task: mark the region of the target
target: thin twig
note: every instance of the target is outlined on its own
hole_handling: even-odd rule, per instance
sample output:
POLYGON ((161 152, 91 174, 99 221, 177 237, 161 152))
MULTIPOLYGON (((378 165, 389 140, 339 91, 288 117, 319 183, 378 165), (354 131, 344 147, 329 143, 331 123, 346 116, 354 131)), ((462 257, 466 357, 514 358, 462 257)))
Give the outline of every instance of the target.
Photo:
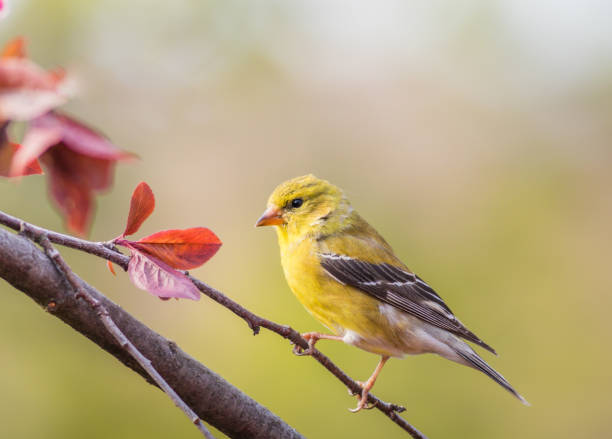
MULTIPOLYGON (((214 288, 193 277, 189 276, 194 285, 203 293, 245 320, 255 335, 259 333, 261 326, 289 340, 294 344, 304 349, 308 349, 308 342, 293 328, 270 321, 253 313, 214 288)), ((48 230, 26 223, 19 219, 11 216, 0 211, 0 223, 19 231, 22 223, 34 233, 43 234, 52 242, 61 245, 83 251, 111 261, 126 270, 130 259, 116 250, 111 250, 109 243, 88 241, 48 230)), ((426 436, 397 414, 406 411, 404 407, 383 401, 370 393, 368 397, 368 402, 383 413, 415 439, 427 439, 426 436)), ((360 393, 362 389, 360 385, 343 371, 325 355, 315 348, 311 355, 322 365, 342 382, 352 393, 360 393)))
MULTIPOLYGON (((191 280, 200 291, 230 310, 245 320, 256 336, 261 326, 289 340, 294 344, 304 349, 309 347, 308 343, 299 332, 288 326, 281 325, 256 315, 214 288, 189 275, 191 280)), ((395 423, 410 434, 415 439, 426 439, 426 436, 397 414, 406 411, 404 407, 383 401, 370 393, 368 397, 368 402, 387 416, 395 423)), ((315 348, 311 355, 355 394, 360 394, 362 390, 361 386, 334 363, 325 355, 315 348)))
POLYGON ((39 234, 44 233, 51 242, 64 246, 79 250, 95 255, 112 262, 120 266, 125 270, 127 269, 129 258, 118 251, 109 243, 103 242, 92 242, 67 235, 51 231, 34 225, 0 211, 0 223, 14 230, 19 231, 23 222, 32 233, 39 234))
POLYGON ((215 439, 195 412, 188 406, 165 380, 154 367, 151 361, 140 352, 128 339, 111 318, 106 308, 86 291, 70 267, 53 246, 45 233, 34 229, 22 221, 20 232, 41 245, 48 257, 52 260, 56 267, 76 292, 76 297, 85 300, 96 313, 110 334, 114 337, 121 347, 131 355, 149 375, 155 382, 186 415, 207 439, 215 439))

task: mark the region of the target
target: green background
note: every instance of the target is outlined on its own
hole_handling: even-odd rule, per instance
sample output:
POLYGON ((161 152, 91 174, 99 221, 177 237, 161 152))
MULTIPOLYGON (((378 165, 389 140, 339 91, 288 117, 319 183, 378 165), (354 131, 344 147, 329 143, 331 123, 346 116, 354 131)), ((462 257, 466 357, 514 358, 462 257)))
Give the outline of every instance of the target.
MULTIPOLYGON (((432 438, 599 438, 612 436, 610 227, 612 216, 612 8, 604 2, 424 1, 343 2, 325 1, 29 1, 12 2, 12 14, 0 24, 1 42, 22 34, 28 39, 30 56, 45 67, 65 66, 77 80, 81 92, 64 109, 105 132, 118 145, 141 156, 140 162, 118 165, 113 189, 99 198, 91 239, 108 240, 123 231, 131 193, 138 181, 148 181, 155 193, 158 206, 137 237, 166 228, 210 226, 225 243, 217 255, 194 274, 258 314, 302 331, 323 330, 291 295, 283 278, 274 231, 252 228, 273 188, 282 180, 312 172, 344 188, 356 209, 387 238, 404 261, 435 288, 464 323, 499 351, 499 358, 482 353, 533 405, 525 407, 480 373, 430 355, 390 361, 374 389, 376 396, 408 407, 404 417, 432 438)), ((2 281, 0 285, 0 438, 131 438, 200 437, 167 397, 2 281)), ((379 412, 348 413, 355 403, 340 383, 311 359, 295 357, 286 341, 266 331, 254 338, 244 322, 209 299, 163 302, 132 286, 124 273, 109 275, 102 259, 62 249, 74 270, 120 305, 277 414, 308 437, 407 437, 379 412)), ((0 209, 55 231, 65 229, 47 199, 45 179, 36 175, 17 182, 0 181, 0 209)), ((375 356, 341 344, 322 341, 319 347, 355 379, 366 379, 378 361, 375 356)))

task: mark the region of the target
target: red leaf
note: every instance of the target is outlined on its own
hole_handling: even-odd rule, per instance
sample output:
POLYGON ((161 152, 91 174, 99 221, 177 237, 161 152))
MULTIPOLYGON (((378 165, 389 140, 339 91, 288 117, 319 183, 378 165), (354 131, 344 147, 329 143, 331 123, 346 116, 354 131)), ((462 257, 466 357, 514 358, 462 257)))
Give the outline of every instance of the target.
POLYGON ((21 120, 30 120, 64 103, 72 95, 71 84, 63 71, 46 71, 25 57, 25 43, 23 38, 18 37, 8 43, 4 48, 0 57, 0 121, 12 119, 21 120))
MULTIPOLYGON (((9 58, 26 58, 25 43, 24 38, 20 36, 15 38, 7 43, 4 47, 0 56, 0 58, 4 59, 9 58)), ((2 0, 0 0, 0 8, 1 10, 2 0)))
POLYGON ((11 176, 16 176, 23 175, 24 171, 28 164, 36 160, 48 149, 53 146, 58 144, 61 140, 61 131, 50 129, 29 129, 23 140, 21 148, 14 155, 10 171, 11 176))
POLYGON ((162 261, 176 269, 187 270, 195 268, 200 266, 210 259, 218 250, 222 244, 218 237, 209 229, 202 227, 181 230, 167 230, 159 232, 144 238, 136 242, 130 242, 130 245, 137 249, 162 261))
POLYGON ((139 251, 131 246, 128 246, 132 252, 132 256, 128 265, 128 273, 132 282, 138 287, 149 292, 154 295, 164 299, 171 298, 185 298, 195 300, 199 300, 200 294, 198 290, 187 276, 162 262, 154 258, 139 251))
POLYGON ((70 230, 80 235, 85 235, 91 222, 94 204, 94 193, 106 190, 112 183, 115 162, 130 156, 113 145, 101 135, 67 116, 54 113, 47 113, 31 122, 24 139, 23 146, 14 156, 11 171, 12 175, 20 175, 28 163, 40 156, 41 162, 48 170, 50 195, 64 217, 70 230))
POLYGON ((47 170, 49 177, 49 183, 50 195, 67 222, 67 228, 78 235, 85 235, 90 225, 93 214, 94 202, 93 197, 95 192, 108 188, 111 184, 115 163, 112 161, 93 158, 75 153, 64 144, 60 143, 47 151, 40 160, 47 170))
POLYGON ((35 159, 27 163, 23 166, 19 173, 15 173, 11 172, 11 164, 14 160, 14 158, 23 148, 17 144, 9 142, 5 142, 4 144, 0 144, 0 176, 7 177, 17 177, 43 173, 37 160, 35 159))
POLYGON ((133 158, 133 154, 121 150, 113 144, 102 134, 94 130, 73 118, 58 112, 49 112, 37 118, 32 122, 32 126, 38 129, 47 129, 53 131, 57 131, 61 133, 62 141, 65 145, 77 153, 96 158, 115 161, 133 158))
POLYGON ((66 102, 71 95, 70 81, 55 72, 48 72, 29 60, 24 58, 9 57, 0 59, 0 120, 31 120, 66 102))
POLYGON ((115 277, 116 275, 116 273, 114 269, 114 266, 111 261, 107 260, 106 262, 109 270, 115 277))
POLYGON ((121 236, 131 235, 137 232, 144 221, 148 218, 155 208, 155 199, 152 191, 148 184, 142 181, 136 188, 133 193, 131 200, 129 213, 127 223, 125 230, 121 236))

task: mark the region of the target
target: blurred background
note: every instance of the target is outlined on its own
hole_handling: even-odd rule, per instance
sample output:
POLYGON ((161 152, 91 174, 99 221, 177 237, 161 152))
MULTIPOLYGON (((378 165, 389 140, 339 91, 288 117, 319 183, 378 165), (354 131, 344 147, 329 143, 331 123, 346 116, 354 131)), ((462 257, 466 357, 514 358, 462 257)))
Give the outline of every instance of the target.
MULTIPOLYGON (((612 407, 610 233, 612 206, 612 3, 601 1, 351 1, 129 1, 12 1, 12 14, 0 23, 1 43, 21 34, 28 39, 30 57, 45 67, 64 66, 78 78, 81 93, 63 109, 103 131, 118 145, 141 156, 141 162, 118 165, 113 189, 99 198, 91 240, 107 240, 122 232, 132 190, 140 180, 148 181, 157 196, 157 208, 137 237, 165 228, 210 226, 225 243, 217 255, 194 274, 253 311, 301 331, 324 330, 293 297, 283 278, 274 231, 253 227, 275 185, 288 178, 311 172, 344 188, 356 209, 390 241, 401 258, 438 291, 462 321, 500 352, 499 358, 482 353, 533 405, 527 409, 482 374, 430 355, 390 361, 374 389, 379 398, 407 406, 406 419, 432 438, 610 437, 612 407)), ((198 433, 163 394, 1 280, 0 285, 0 438, 133 438, 198 437, 198 433)), ((254 338, 244 322, 209 299, 163 302, 132 286, 125 274, 110 275, 101 259, 62 249, 74 270, 120 305, 277 414, 309 438, 408 437, 376 410, 351 415, 346 409, 356 404, 340 383, 313 360, 292 355, 290 344, 268 331, 254 338)), ((0 209, 44 227, 64 231, 61 220, 48 201, 44 177, 33 176, 16 183, 0 179, 0 209)), ((367 379, 379 358, 343 344, 323 342, 318 346, 355 379, 367 379)))

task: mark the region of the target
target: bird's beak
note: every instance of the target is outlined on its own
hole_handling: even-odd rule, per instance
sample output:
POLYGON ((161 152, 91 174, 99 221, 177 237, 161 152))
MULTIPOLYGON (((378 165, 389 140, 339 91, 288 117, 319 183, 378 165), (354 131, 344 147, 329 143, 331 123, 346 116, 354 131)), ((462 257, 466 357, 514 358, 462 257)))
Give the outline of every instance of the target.
POLYGON ((276 206, 272 206, 268 208, 258 220, 255 225, 257 227, 263 226, 280 225, 284 223, 284 222, 281 216, 281 212, 276 206))

